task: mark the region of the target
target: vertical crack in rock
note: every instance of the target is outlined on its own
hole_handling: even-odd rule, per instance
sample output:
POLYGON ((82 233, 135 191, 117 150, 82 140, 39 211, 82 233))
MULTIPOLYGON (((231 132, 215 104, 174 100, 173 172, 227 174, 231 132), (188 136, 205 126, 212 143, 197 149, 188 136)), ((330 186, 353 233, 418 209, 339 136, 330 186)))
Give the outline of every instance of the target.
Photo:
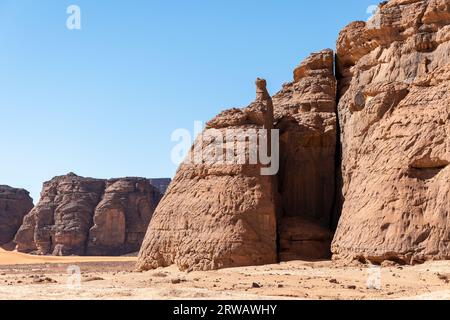
POLYGON ((335 188, 333 202, 333 206, 331 214, 330 229, 334 234, 337 228, 342 211, 343 200, 344 202, 342 191, 343 184, 342 169, 342 153, 341 130, 341 121, 338 108, 342 82, 339 72, 338 64, 337 60, 337 56, 335 53, 334 58, 334 73, 336 80, 336 94, 335 99, 336 103, 335 107, 336 123, 336 132, 335 130, 336 138, 335 161, 335 188))
POLYGON ((278 222, 279 228, 279 255, 281 261, 301 259, 322 259, 329 258, 331 254, 330 250, 332 235, 333 213, 336 194, 335 186, 336 168, 337 127, 336 106, 336 80, 334 74, 334 54, 332 50, 328 49, 311 55, 300 64, 294 71, 294 82, 285 84, 282 90, 274 96, 276 126, 280 131, 280 172, 278 176, 279 191, 281 198, 280 208, 282 212, 278 222))

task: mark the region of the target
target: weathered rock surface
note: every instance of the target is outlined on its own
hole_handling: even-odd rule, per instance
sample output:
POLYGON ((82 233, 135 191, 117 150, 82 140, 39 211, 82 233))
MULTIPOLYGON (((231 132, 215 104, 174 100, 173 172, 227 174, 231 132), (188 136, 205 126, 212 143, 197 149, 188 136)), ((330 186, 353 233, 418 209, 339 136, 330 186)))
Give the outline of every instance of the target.
MULTIPOLYGON (((139 256, 138 268, 145 269, 163 267, 175 264, 182 270, 206 270, 237 266, 269 264, 277 261, 276 239, 275 182, 272 176, 261 176, 261 165, 243 164, 225 164, 221 159, 210 156, 207 161, 186 163, 181 165, 165 196, 157 209, 151 222, 139 256)), ((217 139, 211 134, 220 134, 227 138, 227 144, 236 143, 238 150, 245 150, 242 155, 249 159, 248 148, 239 149, 246 144, 245 135, 232 137, 227 130, 271 129, 273 125, 273 110, 272 101, 265 88, 265 81, 257 79, 257 100, 245 109, 233 109, 224 112, 208 123, 203 138, 197 140, 188 159, 195 159, 197 150, 203 150, 203 154, 214 155, 217 139)), ((233 148, 229 144, 224 148, 233 148)))
POLYGON ((342 215, 332 248, 335 259, 353 259, 368 260, 375 263, 388 260, 410 263, 431 259, 450 259, 450 12, 450 0, 393 0, 380 6, 380 12, 371 23, 357 22, 351 24, 341 32, 337 45, 339 90, 339 109, 343 155, 342 171, 343 175, 343 206, 342 215))
POLYGON ((307 261, 324 259, 329 258, 331 254, 330 247, 333 236, 333 234, 328 228, 322 227, 313 221, 304 219, 297 217, 283 217, 279 226, 279 257, 280 261, 307 260, 307 261))
MULTIPOLYGON (((332 50, 325 50, 311 55, 294 70, 294 82, 285 85, 271 100, 264 87, 264 82, 258 81, 257 101, 246 109, 230 109, 209 122, 209 127, 222 131, 231 128, 275 128, 280 130, 280 171, 273 179, 260 175, 254 166, 207 163, 181 166, 152 222, 140 253, 138 267, 146 269, 177 264, 181 269, 202 270, 268 263, 278 260, 328 258, 333 253, 335 259, 370 261, 377 264, 385 260, 410 263, 431 259, 450 259, 450 0, 391 0, 380 5, 380 12, 369 22, 353 22, 342 31, 337 42, 337 58, 335 63, 332 50)), ((201 142, 200 146, 209 151, 215 148, 214 139, 201 142)))
POLYGON ((140 251, 139 250, 152 216, 162 196, 160 192, 151 184, 149 180, 141 178, 126 178, 122 179, 114 179, 106 181, 106 188, 102 199, 96 208, 93 219, 94 225, 90 230, 87 251, 87 255, 114 255, 140 251))
POLYGON ((21 225, 24 217, 33 207, 33 201, 26 190, 13 188, 8 186, 0 186, 0 245, 7 244, 13 240, 14 236, 21 225))
MULTIPOLYGON (((142 269, 154 268, 176 264, 182 269, 193 270, 202 270, 273 263, 281 259, 309 258, 314 259, 330 258, 331 228, 333 221, 333 208, 335 192, 335 151, 337 142, 336 119, 336 81, 333 73, 334 59, 332 50, 325 50, 309 57, 294 71, 294 82, 287 84, 272 100, 266 89, 265 80, 257 80, 257 100, 247 108, 227 110, 209 122, 207 128, 218 130, 224 134, 228 129, 241 129, 276 128, 280 130, 280 171, 277 176, 262 176, 258 165, 182 164, 165 197, 158 208, 151 223, 141 251, 138 266, 142 269), (309 228, 322 232, 319 236, 304 231, 309 228), (277 230, 283 232, 283 236, 277 235, 277 230), (282 247, 277 250, 277 243, 282 247)), ((202 141, 201 148, 207 151, 214 148, 214 143, 202 141)), ((245 144, 245 136, 241 136, 237 144, 245 144)), ((193 153, 198 147, 198 143, 193 148, 193 153)))
POLYGON ((281 214, 279 221, 280 255, 281 260, 301 259, 307 257, 314 259, 329 258, 333 226, 337 223, 337 217, 334 213, 335 196, 337 129, 336 104, 336 80, 334 76, 334 56, 333 51, 328 49, 311 55, 294 70, 294 82, 285 84, 282 90, 274 96, 275 116, 276 126, 280 131, 280 171, 278 175, 278 189, 282 199, 280 204, 281 214), (303 230, 305 225, 311 225, 322 234, 327 232, 327 236, 305 238, 303 230), (302 234, 300 242, 297 234, 302 234), (290 253, 288 248, 294 248, 290 253))
POLYGON ((56 177, 50 181, 45 183, 41 195, 41 199, 34 209, 27 215, 15 238, 18 252, 35 252, 39 254, 68 255, 119 255, 138 251, 152 214, 162 196, 160 192, 150 184, 149 180, 141 178, 129 178, 105 180, 80 177, 74 174, 69 174, 65 176, 56 177))

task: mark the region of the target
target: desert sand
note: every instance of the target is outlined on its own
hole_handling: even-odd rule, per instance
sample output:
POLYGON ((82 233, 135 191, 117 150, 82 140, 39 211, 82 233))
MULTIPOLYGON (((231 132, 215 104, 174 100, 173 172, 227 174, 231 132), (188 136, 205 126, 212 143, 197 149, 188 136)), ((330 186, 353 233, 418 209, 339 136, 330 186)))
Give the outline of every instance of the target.
POLYGON ((169 299, 250 299, 348 299, 352 300, 373 299, 450 299, 450 261, 432 262, 414 266, 387 265, 378 269, 372 269, 364 265, 344 266, 328 261, 314 263, 299 261, 255 267, 235 268, 203 272, 181 272, 175 267, 163 268, 145 272, 139 272, 135 270, 136 257, 51 257, 35 256, 0 250, 0 299, 52 299, 56 300, 73 299, 77 300, 94 299, 134 299, 138 300, 169 299), (370 279, 378 279, 379 288, 369 289, 370 279), (79 268, 81 274, 73 274, 73 270, 79 268))
POLYGON ((68 256, 64 257, 50 256, 42 256, 30 255, 17 252, 10 251, 0 248, 0 266, 11 265, 43 264, 66 264, 75 263, 98 262, 132 262, 136 260, 134 257, 76 257, 68 256))

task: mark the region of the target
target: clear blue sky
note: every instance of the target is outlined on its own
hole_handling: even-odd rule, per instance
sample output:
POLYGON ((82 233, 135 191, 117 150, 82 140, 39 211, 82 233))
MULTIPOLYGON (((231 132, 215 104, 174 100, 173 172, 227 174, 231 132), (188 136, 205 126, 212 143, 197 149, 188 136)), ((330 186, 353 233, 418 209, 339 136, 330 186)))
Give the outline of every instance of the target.
POLYGON ((178 128, 193 129, 194 120, 206 121, 225 108, 246 106, 255 97, 254 81, 257 76, 267 78, 271 93, 277 92, 284 82, 291 81, 293 68, 310 52, 334 46, 339 30, 353 20, 367 20, 366 8, 376 0, 314 0, 216 0, 169 1, 165 0, 71 0, 0 0, 0 120, 1 132, 0 183, 29 189, 36 203, 43 182, 54 176, 74 172, 80 175, 102 178, 129 176, 172 177, 176 169, 170 158, 172 146, 171 133, 178 128), (70 31, 66 28, 67 8, 71 3, 81 7, 82 29, 70 31))

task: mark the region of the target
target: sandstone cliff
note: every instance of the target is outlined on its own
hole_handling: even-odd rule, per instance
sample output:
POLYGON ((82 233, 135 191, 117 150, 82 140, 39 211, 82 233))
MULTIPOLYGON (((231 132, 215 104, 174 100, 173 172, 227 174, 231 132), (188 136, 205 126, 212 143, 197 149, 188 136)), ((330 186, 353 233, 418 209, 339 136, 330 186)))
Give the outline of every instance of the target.
MULTIPOLYGON (((237 109, 226 111, 210 122, 209 127, 221 130, 225 128, 273 127, 280 131, 280 170, 272 180, 262 176, 253 168, 245 165, 215 166, 211 163, 194 166, 187 164, 181 166, 150 226, 140 253, 138 266, 143 269, 176 264, 183 269, 211 269, 273 262, 275 258, 279 260, 326 258, 333 252, 335 259, 370 261, 376 263, 389 260, 405 263, 419 262, 427 259, 446 259, 450 258, 450 43, 450 0, 391 0, 380 5, 380 10, 370 22, 353 22, 342 31, 337 42, 336 62, 330 49, 310 55, 294 72, 294 80, 273 96, 273 123, 267 124, 272 115, 237 109)), ((258 93, 265 98, 259 101, 271 101, 267 93, 258 93)), ((212 147, 206 143, 201 145, 207 149, 212 147)))
POLYGON ((33 207, 33 201, 26 190, 13 188, 8 186, 0 186, 0 245, 7 244, 13 240, 14 236, 21 225, 24 217, 33 207))
MULTIPOLYGON (((294 81, 286 85, 272 100, 265 88, 265 81, 257 80, 257 100, 245 109, 233 109, 224 112, 208 123, 207 129, 216 129, 224 133, 230 129, 275 128, 279 130, 280 152, 280 169, 276 176, 262 176, 257 165, 208 163, 200 165, 182 164, 165 197, 156 211, 140 253, 139 268, 146 269, 177 264, 181 269, 200 270, 263 264, 292 259, 322 259, 331 257, 330 246, 333 235, 331 229, 334 222, 335 174, 337 136, 336 123, 336 82, 333 71, 334 65, 333 50, 324 50, 309 57, 294 71, 294 81)), ((214 144, 203 141, 202 146, 195 145, 192 150, 214 148, 214 144)), ((245 135, 240 135, 238 143, 245 144, 245 135)))
POLYGON ((39 254, 68 255, 119 255, 138 251, 149 222, 153 213, 162 196, 160 192, 150 184, 149 180, 141 178, 131 178, 104 180, 80 177, 74 174, 69 174, 65 176, 56 177, 44 185, 39 203, 26 217, 15 238, 18 252, 35 252, 39 254))
POLYGON ((275 108, 275 120, 276 128, 280 130, 280 170, 277 176, 278 180, 278 190, 281 196, 279 207, 281 214, 278 221, 279 233, 279 246, 280 260, 305 259, 321 259, 331 257, 330 244, 333 235, 331 231, 337 222, 337 218, 334 213, 335 191, 337 133, 336 100, 336 80, 334 76, 334 52, 328 49, 311 55, 294 70, 294 81, 284 85, 282 90, 275 95, 273 99, 275 108))
POLYGON ((337 44, 339 91, 339 113, 341 126, 343 190, 343 206, 342 215, 333 245, 333 250, 336 259, 357 259, 378 262, 388 259, 408 263, 432 259, 450 259, 450 140, 450 0, 410 1, 393 0, 380 6, 380 12, 371 23, 356 22, 351 24, 341 32, 337 44))

